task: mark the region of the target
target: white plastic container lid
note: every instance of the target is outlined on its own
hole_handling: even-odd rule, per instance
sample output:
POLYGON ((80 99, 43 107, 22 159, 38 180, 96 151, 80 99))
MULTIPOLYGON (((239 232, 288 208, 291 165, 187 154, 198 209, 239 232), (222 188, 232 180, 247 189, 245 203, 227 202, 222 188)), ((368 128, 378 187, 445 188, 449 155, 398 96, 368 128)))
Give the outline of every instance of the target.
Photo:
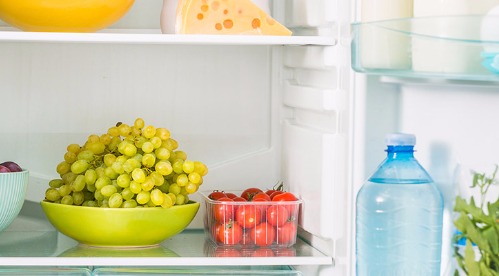
POLYGON ((387 134, 385 138, 385 142, 387 146, 414 146, 416 143, 416 136, 412 134, 400 133, 389 133, 391 134, 387 134))

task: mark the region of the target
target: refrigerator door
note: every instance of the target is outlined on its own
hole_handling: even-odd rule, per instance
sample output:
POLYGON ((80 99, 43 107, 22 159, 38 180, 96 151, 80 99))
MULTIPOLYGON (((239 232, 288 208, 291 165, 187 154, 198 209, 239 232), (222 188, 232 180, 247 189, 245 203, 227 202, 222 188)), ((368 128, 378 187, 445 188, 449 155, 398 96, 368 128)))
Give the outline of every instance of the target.
MULTIPOLYGON (((499 99, 496 93, 499 82, 499 76, 490 68, 496 53, 489 50, 499 46, 499 37, 485 40, 480 37, 480 28, 486 20, 485 14, 468 14, 453 16, 444 15, 371 22, 357 22, 352 25, 352 66, 358 72, 369 74, 355 74, 356 97, 354 113, 357 117, 354 127, 358 135, 354 138, 354 167, 360 169, 354 175, 354 185, 357 191, 367 176, 371 174, 384 158, 384 135, 389 132, 407 132, 417 135, 416 157, 428 171, 444 196, 444 221, 441 275, 453 275, 456 269, 453 240, 456 230, 454 223, 458 214, 454 212, 456 196, 461 196, 468 201, 474 193, 476 200, 481 200, 472 186, 472 170, 491 176, 497 163, 497 134, 490 119, 498 115, 495 106, 499 99), (363 54, 370 49, 369 44, 374 42, 366 39, 367 35, 378 31, 382 37, 391 39, 377 41, 386 45, 385 52, 400 50, 401 44, 391 42, 402 40, 412 42, 403 50, 410 61, 409 67, 383 66, 371 66, 363 54), (459 24, 466 27, 455 28, 459 24)), ((496 199, 499 192, 496 185, 492 185, 487 196, 496 199)), ((390 64, 384 55, 378 55, 379 61, 385 64, 390 64)))

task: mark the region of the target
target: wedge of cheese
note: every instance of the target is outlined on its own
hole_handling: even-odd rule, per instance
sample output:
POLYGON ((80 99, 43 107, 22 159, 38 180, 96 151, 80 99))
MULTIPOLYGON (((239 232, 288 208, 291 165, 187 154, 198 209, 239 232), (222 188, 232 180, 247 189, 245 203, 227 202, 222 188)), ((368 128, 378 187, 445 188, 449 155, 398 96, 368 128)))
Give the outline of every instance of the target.
POLYGON ((267 14, 250 0, 179 0, 176 17, 175 29, 177 34, 231 34, 254 35, 265 35, 290 36, 292 32, 267 14))

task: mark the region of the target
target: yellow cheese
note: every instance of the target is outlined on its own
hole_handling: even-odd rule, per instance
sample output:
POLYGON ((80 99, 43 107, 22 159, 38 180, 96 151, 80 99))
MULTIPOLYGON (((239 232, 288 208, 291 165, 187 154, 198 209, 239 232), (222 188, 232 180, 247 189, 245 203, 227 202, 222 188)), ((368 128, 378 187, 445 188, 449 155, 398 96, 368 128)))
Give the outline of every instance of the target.
POLYGON ((290 36, 292 32, 267 14, 250 0, 179 0, 176 18, 176 33, 181 34, 231 34, 262 35, 290 36))

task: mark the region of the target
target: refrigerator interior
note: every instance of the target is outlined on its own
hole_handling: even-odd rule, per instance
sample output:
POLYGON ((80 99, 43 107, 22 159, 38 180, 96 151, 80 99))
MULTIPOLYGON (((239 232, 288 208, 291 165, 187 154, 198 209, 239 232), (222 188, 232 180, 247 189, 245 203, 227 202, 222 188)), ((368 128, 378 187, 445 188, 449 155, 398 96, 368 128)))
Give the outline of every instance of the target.
MULTIPOLYGON (((444 196, 444 219, 441 275, 454 275, 456 267, 452 239, 456 230, 452 222, 458 217, 453 210, 456 196, 461 196, 467 200, 472 196, 480 203, 479 191, 469 188, 472 184, 471 170, 491 176, 498 162, 497 153, 499 149, 496 144, 499 133, 495 130, 493 119, 498 116, 497 104, 499 99, 497 94, 498 76, 486 61, 487 53, 497 53, 499 36, 484 36, 489 22, 497 22, 497 17, 486 15, 488 11, 499 4, 497 1, 482 1, 477 5, 471 4, 463 15, 445 16, 445 12, 452 13, 452 6, 444 10, 432 9, 437 13, 444 13, 439 16, 419 17, 353 24, 352 65, 357 72, 354 77, 353 124, 352 177, 355 196, 363 183, 386 157, 384 139, 386 134, 392 132, 403 132, 416 134, 415 156, 431 176, 444 196)), ((499 188, 496 184, 491 187, 485 200, 494 201, 499 197, 499 188)), ((357 7, 357 22, 361 18, 357 7)))
MULTIPOLYGON (((299 220, 302 240, 295 246, 298 256, 278 260, 270 258, 239 258, 217 262, 221 266, 266 266, 271 270, 278 264, 289 264, 303 271, 330 274, 332 269, 340 276, 349 270, 351 208, 348 165, 350 110, 349 1, 272 1, 272 15, 294 31, 296 37, 286 38, 244 37, 183 37, 159 34, 159 18, 163 0, 137 1, 127 15, 104 33, 122 33, 126 35, 94 36, 72 36, 64 34, 43 34, 39 36, 16 31, 4 24, 0 46, 0 80, 3 99, 0 106, 6 117, 1 133, 0 148, 3 159, 14 160, 31 171, 25 207, 18 218, 4 235, 16 235, 15 231, 45 231, 50 237, 32 237, 48 242, 47 251, 34 253, 33 258, 28 260, 22 251, 4 254, 16 257, 14 263, 4 259, 2 264, 54 265, 62 259, 52 258, 77 245, 73 240, 54 234, 39 207, 50 179, 57 177, 55 167, 62 159, 69 143, 83 143, 89 134, 102 134, 118 122, 132 123, 139 116, 148 124, 168 128, 190 159, 203 161, 210 169, 200 190, 241 190, 250 186, 269 188, 282 180, 285 188, 300 195, 304 202, 299 220)), ((213 265, 211 260, 197 257, 207 255, 203 235, 190 238, 188 231, 186 235, 168 241, 168 248, 187 259, 170 261, 182 266, 213 265), (180 245, 190 239, 193 248, 187 250, 180 245)), ((74 259, 67 260, 69 265, 134 265, 118 259, 74 259)), ((194 230, 203 228, 202 207, 188 229, 194 230)), ((159 260, 152 258, 135 262, 157 264, 159 260)), ((190 199, 201 201, 201 197, 197 194, 190 199)))
MULTIPOLYGON (((304 201, 300 221, 302 239, 295 248, 299 256, 281 259, 269 258, 219 258, 216 263, 221 266, 264 266, 270 269, 283 270, 276 265, 288 264, 308 275, 352 275, 355 258, 354 241, 355 196, 362 183, 384 158, 384 135, 399 130, 417 135, 416 156, 434 179, 444 194, 446 210, 445 215, 443 273, 452 275, 450 243, 453 200, 461 167, 488 168, 496 162, 498 132, 494 130, 494 120, 497 116, 497 81, 455 80, 418 78, 417 74, 409 73, 409 77, 386 77, 352 73, 350 59, 350 24, 356 9, 351 1, 292 0, 272 2, 272 15, 295 32, 295 38, 240 37, 183 37, 159 34, 159 17, 163 0, 137 1, 128 15, 107 31, 133 35, 77 36, 50 34, 35 36, 2 27, 0 47, 0 89, 3 97, 0 107, 5 117, 0 139, 2 159, 17 161, 30 170, 31 177, 25 207, 21 215, 4 235, 8 246, 21 249, 2 253, 15 259, 0 258, 1 265, 45 263, 47 267, 63 260, 74 266, 120 266, 126 261, 120 258, 68 258, 55 257, 75 247, 76 242, 55 233, 39 209, 49 179, 56 177, 55 166, 60 162, 69 143, 83 143, 89 134, 104 132, 118 121, 130 123, 139 116, 149 124, 168 128, 190 158, 205 162, 210 169, 201 190, 239 190, 249 186, 271 187, 282 180, 286 188, 300 195, 304 201), (16 231, 37 229, 29 239, 16 240, 16 231), (25 249, 34 241, 41 245, 31 254, 25 249)), ((161 259, 161 265, 198 266, 213 265, 212 258, 205 258, 212 248, 207 248, 202 235, 189 232, 167 242, 167 248, 182 258, 161 259), (183 244, 189 240, 189 249, 183 244)), ((151 257, 133 261, 127 265, 158 265, 157 251, 151 257)), ((203 226, 201 209, 190 227, 194 231, 203 226)), ((201 196, 192 196, 193 200, 201 200, 201 196)))

